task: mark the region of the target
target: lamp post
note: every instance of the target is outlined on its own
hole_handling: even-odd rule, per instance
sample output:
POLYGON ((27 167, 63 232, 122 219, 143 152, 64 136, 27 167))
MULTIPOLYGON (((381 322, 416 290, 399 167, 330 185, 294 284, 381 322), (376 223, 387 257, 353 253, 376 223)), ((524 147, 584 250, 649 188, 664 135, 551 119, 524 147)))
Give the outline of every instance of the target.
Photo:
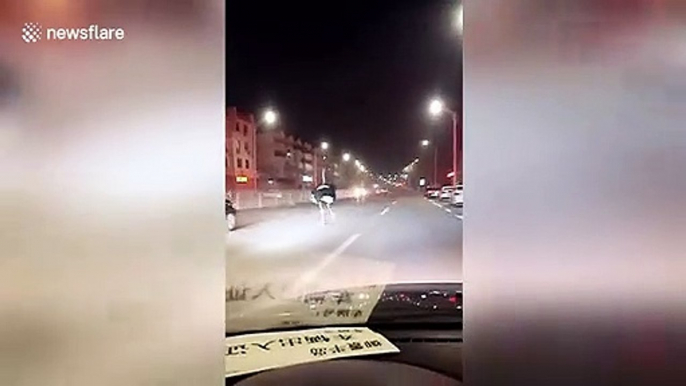
MULTIPOLYGON (((318 155, 316 149, 313 149, 314 163, 314 168, 313 172, 314 180, 314 185, 316 186, 319 184, 317 180, 318 180, 318 174, 317 170, 318 166, 318 155)), ((319 145, 323 155, 329 148, 329 143, 324 141, 319 145)), ((321 177, 322 183, 326 183, 325 169, 325 165, 322 166, 321 177)), ((324 154, 322 158, 326 157, 324 154)))
POLYGON ((463 14, 464 10, 462 4, 460 4, 455 14, 455 19, 454 23, 457 30, 460 35, 462 35, 464 27, 463 22, 464 24, 464 18, 463 14))
MULTIPOLYGON (((433 147, 434 151, 433 168, 433 176, 432 181, 433 185, 438 185, 437 168, 437 147, 434 143, 433 147)), ((421 141, 421 146, 425 148, 430 146, 431 144, 430 140, 425 139, 421 141)))
MULTIPOLYGON (((258 133, 260 126, 260 121, 255 122, 255 132, 253 136, 252 147, 253 160, 253 164, 255 168, 254 189, 257 190, 258 188, 258 168, 257 139, 258 133)), ((265 110, 262 117, 262 122, 264 122, 267 127, 274 127, 278 120, 278 114, 273 109, 269 108, 270 109, 265 110)))
POLYGON ((458 115, 456 111, 451 110, 445 106, 442 100, 437 98, 432 100, 429 106, 429 112, 434 116, 438 116, 443 113, 450 113, 452 120, 453 144, 453 174, 452 179, 453 185, 457 185, 458 165, 458 115))

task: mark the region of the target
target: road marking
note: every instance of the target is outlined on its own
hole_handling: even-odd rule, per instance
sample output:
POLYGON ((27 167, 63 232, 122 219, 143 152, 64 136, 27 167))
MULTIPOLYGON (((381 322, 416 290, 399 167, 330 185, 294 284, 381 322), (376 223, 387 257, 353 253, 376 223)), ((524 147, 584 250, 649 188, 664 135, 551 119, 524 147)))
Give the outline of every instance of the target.
POLYGON ((394 201, 393 200, 391 204, 394 205, 398 202, 395 200, 394 201))
POLYGON ((454 214, 451 209, 450 209, 446 207, 441 204, 434 201, 430 201, 433 205, 444 210, 447 213, 452 214, 457 218, 461 220, 463 220, 463 216, 462 215, 454 214))
POLYGON ((352 235, 347 239, 332 252, 325 257, 317 266, 302 275, 295 286, 296 290, 300 290, 316 277, 317 277, 320 272, 340 255, 361 236, 360 232, 352 235))
POLYGON ((390 207, 385 207, 387 208, 384 208, 380 214, 381 215, 385 215, 390 209, 390 207))
POLYGON ((360 232, 352 235, 341 244, 337 249, 333 251, 331 255, 335 257, 339 255, 347 249, 355 240, 361 236, 360 232))

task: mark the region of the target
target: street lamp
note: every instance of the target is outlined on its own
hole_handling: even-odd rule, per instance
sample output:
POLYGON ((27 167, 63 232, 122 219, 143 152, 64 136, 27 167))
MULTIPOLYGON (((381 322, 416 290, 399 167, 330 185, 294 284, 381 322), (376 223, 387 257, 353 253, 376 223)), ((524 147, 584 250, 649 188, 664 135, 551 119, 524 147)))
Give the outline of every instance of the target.
POLYGON ((463 34, 463 6, 464 5, 460 4, 456 12, 455 18, 455 22, 456 30, 457 28, 459 34, 463 34))
MULTIPOLYGON (((433 183, 434 185, 438 185, 437 168, 437 146, 434 145, 434 152, 433 173, 433 183)), ((430 143, 431 144, 429 140, 425 139, 421 141, 421 146, 425 148, 429 147, 430 143)))
MULTIPOLYGON (((322 165, 321 175, 322 183, 326 183, 326 165, 322 165)), ((314 156, 314 174, 316 177, 317 173, 317 161, 318 157, 316 153, 317 152, 313 152, 314 156)), ((324 141, 325 142, 321 142, 320 147, 323 152, 324 152, 329 149, 329 143, 324 141)), ((322 156, 323 160, 326 160, 326 156, 324 155, 322 156)), ((316 184, 316 179, 315 182, 316 184)))
POLYGON ((440 115, 444 110, 445 109, 443 101, 439 99, 435 98, 430 102, 429 107, 429 111, 431 115, 436 116, 440 115))
POLYGON ((270 126, 274 125, 277 121, 278 117, 275 111, 271 109, 269 109, 265 111, 263 118, 265 122, 266 123, 270 126))
POLYGON ((432 115, 436 117, 443 113, 450 113, 452 120, 453 142, 453 171, 455 172, 452 177, 453 185, 457 185, 457 175, 458 159, 457 155, 458 151, 458 132, 457 128, 458 124, 458 117, 456 112, 447 108, 442 100, 438 98, 434 98, 429 105, 429 111, 432 115))
MULTIPOLYGON (((255 171, 256 177, 253 179, 255 191, 258 187, 257 166, 258 161, 257 152, 257 137, 259 132, 260 126, 260 121, 258 120, 255 124, 255 129, 252 138, 252 154, 253 158, 252 162, 255 167, 256 173, 255 171)), ((266 125, 268 127, 274 127, 278 120, 278 115, 273 109, 269 108, 264 111, 263 115, 262 120, 266 125)))
POLYGON ((350 161, 351 157, 352 156, 348 153, 344 153, 342 157, 343 161, 347 162, 350 161))

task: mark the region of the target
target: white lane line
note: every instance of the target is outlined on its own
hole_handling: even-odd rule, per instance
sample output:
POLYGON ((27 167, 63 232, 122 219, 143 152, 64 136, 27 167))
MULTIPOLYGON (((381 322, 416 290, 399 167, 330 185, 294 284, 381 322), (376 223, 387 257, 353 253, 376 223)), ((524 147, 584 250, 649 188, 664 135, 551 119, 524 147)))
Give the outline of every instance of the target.
POLYGON ((459 219, 462 220, 463 220, 463 216, 461 215, 459 215, 455 214, 454 216, 459 219))
POLYGON ((384 208, 380 214, 381 215, 385 215, 390 209, 390 207, 385 207, 387 208, 384 208))
POLYGON ((325 260, 327 259, 332 260, 334 259, 344 252, 347 248, 361 236, 361 233, 357 233, 352 235, 347 239, 337 248, 330 254, 329 254, 325 260))
POLYGON ((391 204, 394 205, 398 202, 395 200, 394 201, 393 200, 391 204))
POLYGON ((352 235, 347 239, 332 252, 325 257, 317 266, 305 273, 301 276, 296 285, 296 289, 300 289, 304 286, 308 284, 311 280, 318 276, 320 272, 332 262, 357 240, 361 236, 360 232, 352 235))
POLYGON ((448 213, 452 213, 452 211, 450 209, 446 208, 444 208, 444 212, 445 211, 448 213))

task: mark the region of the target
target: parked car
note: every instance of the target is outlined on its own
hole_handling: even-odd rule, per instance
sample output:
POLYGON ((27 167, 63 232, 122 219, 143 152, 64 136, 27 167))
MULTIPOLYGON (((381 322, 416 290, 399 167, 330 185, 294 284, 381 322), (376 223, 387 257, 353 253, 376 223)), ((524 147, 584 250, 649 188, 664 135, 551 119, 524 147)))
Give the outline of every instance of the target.
POLYGON ((451 204, 455 206, 462 207, 463 205, 463 185, 461 184, 456 186, 453 192, 451 200, 451 204))
POLYGON ((440 190, 438 188, 434 187, 427 187, 425 193, 425 197, 430 199, 434 199, 438 198, 440 190))
POLYGON ((442 200, 451 200, 453 191, 454 191, 454 186, 448 185, 444 185, 441 189, 439 195, 439 199, 442 200))
POLYGON ((234 206, 232 202, 229 198, 225 198, 225 214, 227 223, 228 231, 232 231, 236 228, 237 220, 237 211, 234 206))

